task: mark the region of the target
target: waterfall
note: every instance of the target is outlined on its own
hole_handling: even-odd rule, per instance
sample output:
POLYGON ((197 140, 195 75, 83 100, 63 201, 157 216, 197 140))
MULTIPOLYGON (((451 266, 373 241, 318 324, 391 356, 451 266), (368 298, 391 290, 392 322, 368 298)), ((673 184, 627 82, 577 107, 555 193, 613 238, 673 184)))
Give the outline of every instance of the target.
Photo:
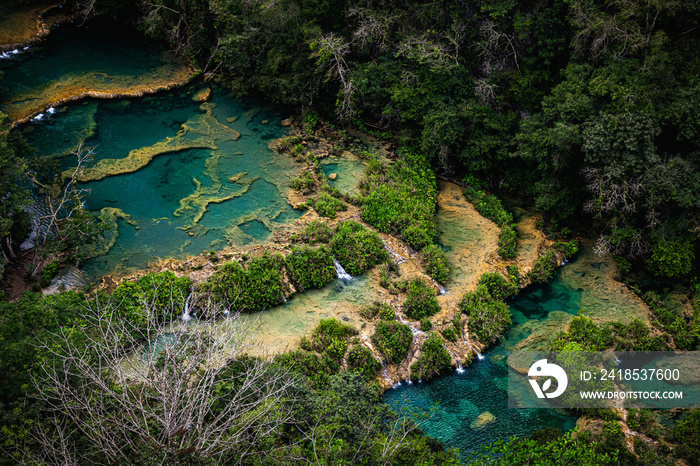
POLYGON ((417 335, 424 335, 424 332, 415 328, 407 321, 401 316, 399 312, 395 310, 395 315, 398 320, 409 327, 414 337, 417 335))
POLYGON ((181 320, 184 322, 188 322, 191 318, 190 312, 192 293, 190 293, 186 299, 181 320))
POLYGON ((485 359, 485 356, 484 356, 479 352, 478 351, 476 352, 478 360, 482 360, 485 359))
POLYGON ((441 295, 442 295, 446 293, 446 292, 445 288, 440 285, 436 280, 431 278, 434 285, 438 288, 440 296, 441 295))
POLYGON ((341 264, 334 258, 333 257, 334 267, 338 278, 342 280, 352 280, 353 277, 346 272, 343 268, 341 264))
POLYGON ((464 373, 464 369, 458 357, 443 343, 443 346, 450 354, 453 357, 457 364, 456 372, 460 374, 464 373))
POLYGON ((390 255, 392 261, 397 265, 398 265, 406 261, 406 258, 397 253, 389 246, 384 242, 383 243, 384 247, 390 255))

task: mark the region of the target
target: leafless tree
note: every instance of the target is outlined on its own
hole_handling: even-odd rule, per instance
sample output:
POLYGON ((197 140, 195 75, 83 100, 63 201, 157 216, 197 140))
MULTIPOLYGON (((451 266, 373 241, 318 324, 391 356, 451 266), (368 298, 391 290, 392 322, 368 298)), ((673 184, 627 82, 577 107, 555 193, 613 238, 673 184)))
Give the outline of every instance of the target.
MULTIPOLYGON (((289 408, 293 396, 290 390, 298 380, 289 370, 276 367, 269 358, 254 358, 245 356, 252 347, 249 338, 254 322, 233 315, 210 323, 185 323, 174 317, 163 323, 163 315, 179 316, 183 311, 172 297, 164 300, 156 286, 153 298, 142 298, 138 322, 120 317, 120 304, 94 299, 86 305, 83 342, 77 344, 72 329, 64 328, 39 348, 51 358, 32 383, 53 416, 53 430, 34 433, 42 447, 43 462, 62 465, 65 458, 85 459, 99 452, 110 465, 123 460, 129 453, 149 447, 178 456, 194 452, 219 461, 226 454, 233 454, 239 461, 248 456, 263 437, 274 432, 291 419, 289 408), (74 451, 72 442, 76 432, 88 439, 95 451, 74 451)), ((222 311, 206 300, 189 297, 184 307, 197 306, 200 312, 210 315, 221 315, 222 311)))
POLYGON ((336 36, 333 32, 320 37, 312 45, 317 56, 319 66, 327 68, 327 80, 337 76, 341 83, 340 94, 336 107, 339 118, 343 121, 349 121, 354 113, 354 106, 352 101, 352 97, 354 90, 353 84, 348 75, 349 67, 345 61, 345 57, 350 51, 350 44, 341 37, 336 36))

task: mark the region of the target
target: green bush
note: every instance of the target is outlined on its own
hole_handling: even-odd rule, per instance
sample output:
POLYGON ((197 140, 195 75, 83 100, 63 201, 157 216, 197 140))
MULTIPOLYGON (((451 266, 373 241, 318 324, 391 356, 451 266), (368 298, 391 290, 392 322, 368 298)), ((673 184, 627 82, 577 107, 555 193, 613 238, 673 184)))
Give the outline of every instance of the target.
POLYGON ((555 255, 553 251, 549 251, 538 258, 528 275, 531 279, 533 283, 546 283, 554 274, 557 264, 555 255))
POLYGON ((460 311, 467 315, 467 330, 476 336, 477 340, 485 344, 489 344, 493 343, 503 334, 504 330, 510 326, 511 320, 510 311, 504 302, 493 297, 489 293, 487 287, 483 285, 479 285, 476 290, 465 294, 460 302, 459 307, 460 311))
POLYGON ((350 275, 360 275, 374 266, 387 260, 388 254, 384 247, 381 239, 377 233, 364 227, 362 224, 352 220, 348 220, 339 224, 336 229, 336 232, 331 241, 331 250, 338 261, 350 275))
POLYGON ((360 314, 367 319, 372 319, 378 316, 382 320, 390 321, 395 319, 395 314, 393 309, 387 303, 376 301, 371 305, 365 306, 360 310, 360 314))
POLYGON ((312 388, 323 390, 328 388, 329 384, 330 376, 337 372, 337 364, 329 358, 320 357, 314 353, 302 350, 295 350, 281 355, 276 359, 276 363, 284 367, 288 367, 306 377, 309 381, 312 388))
POLYGON ((427 274, 437 281, 439 283, 443 285, 447 282, 450 271, 450 265, 443 250, 434 244, 430 244, 422 250, 422 262, 427 274))
POLYGON ((371 338, 374 345, 381 354, 387 363, 400 363, 407 354, 413 340, 413 334, 408 326, 396 321, 379 321, 371 338))
POLYGON ((433 325, 429 318, 425 317, 421 319, 420 320, 420 329, 425 332, 429 331, 432 329, 433 325))
POLYGON ((312 243, 310 244, 319 243, 328 243, 331 239, 333 235, 331 228, 327 225, 325 221, 319 220, 317 219, 307 224, 301 232, 291 235, 291 240, 297 242, 312 243))
POLYGON ((43 288, 48 287, 53 279, 57 274, 59 266, 59 262, 55 260, 50 263, 46 265, 43 269, 41 273, 41 287, 43 288))
POLYGON ((444 338, 452 342, 456 342, 458 338, 458 334, 455 328, 453 327, 446 327, 440 331, 444 338))
POLYGON ((322 193, 317 199, 310 199, 306 202, 317 212, 319 216, 329 218, 335 218, 338 212, 347 210, 347 205, 341 201, 331 196, 327 193, 322 193))
POLYGON ((501 229, 498 240, 498 251, 500 256, 505 259, 511 259, 516 257, 517 247, 517 233, 512 223, 514 218, 503 206, 501 202, 498 198, 483 191, 473 188, 467 188, 464 192, 465 197, 472 203, 477 211, 484 217, 489 219, 498 225, 501 229))
POLYGON ((451 370, 451 358, 449 353, 444 346, 440 337, 436 334, 431 332, 423 343, 421 353, 416 362, 411 365, 411 378, 415 380, 422 380, 426 381, 451 370))
POLYGON ((336 277, 332 256, 328 248, 324 246, 313 248, 306 246, 292 248, 291 253, 285 257, 285 264, 289 272, 289 276, 296 289, 301 292, 307 289, 320 288, 332 282, 336 277))
POLYGON ((379 373, 381 366, 370 350, 364 346, 356 346, 349 351, 347 360, 348 370, 358 372, 363 375, 365 379, 369 381, 375 379, 379 373))
POLYGON ((509 224, 502 226, 498 238, 498 254, 504 259, 515 259, 517 252, 517 240, 518 236, 513 224, 509 224))
POLYGON ((485 273, 480 276, 479 285, 483 285, 487 290, 491 297, 496 299, 503 300, 517 293, 518 289, 516 285, 512 282, 505 279, 498 273, 485 273))
POLYGON ((357 330, 352 326, 343 324, 338 320, 334 318, 328 318, 326 319, 322 319, 311 335, 311 343, 313 350, 321 352, 327 349, 335 342, 340 340, 345 341, 347 337, 357 335, 357 330))
POLYGON ((272 255, 266 252, 265 255, 249 260, 247 264, 247 271, 237 262, 229 262, 219 267, 209 279, 210 289, 215 298, 232 309, 247 312, 261 311, 283 302, 282 274, 284 260, 280 254, 272 255))
POLYGON ((564 255, 566 259, 571 259, 576 256, 579 250, 579 246, 577 240, 572 240, 568 242, 561 241, 556 243, 554 247, 557 251, 564 255))
POLYGON ((377 228, 380 232, 396 234, 402 237, 407 244, 415 249, 419 250, 431 243, 436 231, 434 215, 437 201, 437 193, 435 175, 429 167, 420 168, 412 166, 407 162, 400 160, 390 167, 385 167, 375 159, 368 163, 366 177, 360 185, 363 196, 361 207, 363 220, 377 228))
POLYGON ((304 171, 300 177, 293 179, 292 183, 292 187, 294 190, 301 191, 304 195, 309 194, 315 191, 315 187, 316 179, 314 175, 308 171, 304 171))
POLYGON ((403 309, 406 316, 412 319, 420 319, 424 317, 432 316, 441 309, 437 300, 433 286, 421 277, 417 277, 409 282, 407 290, 407 297, 403 304, 403 309))
POLYGON ((159 322, 167 322, 178 317, 182 314, 187 298, 192 290, 192 283, 188 277, 178 277, 173 273, 168 271, 160 273, 151 273, 141 277, 135 282, 123 282, 112 291, 111 302, 115 304, 117 313, 132 322, 141 322, 145 323, 146 315, 144 315, 144 302, 152 303, 156 313, 156 317, 159 322))

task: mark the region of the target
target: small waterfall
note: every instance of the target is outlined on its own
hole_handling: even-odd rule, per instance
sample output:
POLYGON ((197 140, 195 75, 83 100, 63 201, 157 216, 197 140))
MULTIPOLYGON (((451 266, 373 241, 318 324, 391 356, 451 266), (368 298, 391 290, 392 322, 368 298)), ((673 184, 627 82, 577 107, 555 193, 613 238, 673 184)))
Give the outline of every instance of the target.
POLYGON ((440 285, 436 280, 431 278, 434 285, 438 288, 439 292, 440 295, 444 295, 446 292, 445 288, 440 285))
POLYGON ((417 335, 424 335, 425 332, 421 331, 414 327, 407 321, 395 310, 395 315, 398 320, 409 327, 414 337, 417 335))
POLYGON ((443 346, 450 354, 453 357, 457 364, 456 372, 460 374, 464 373, 464 369, 461 362, 457 356, 443 343, 443 346))
POLYGON ((484 356, 479 352, 478 351, 476 352, 478 360, 482 360, 485 359, 485 356, 484 356))
POLYGON ((190 310, 191 306, 192 293, 190 293, 186 299, 184 307, 182 316, 181 316, 180 320, 184 322, 188 322, 191 318, 190 310))
POLYGON ((383 243, 384 247, 390 255, 392 261, 397 265, 398 265, 406 261, 406 258, 397 253, 389 246, 384 242, 383 243))
POLYGON ((338 278, 342 280, 352 280, 353 277, 346 272, 343 268, 341 264, 334 258, 333 259, 334 263, 334 267, 338 278))
POLYGON ((282 292, 281 296, 282 298, 284 303, 286 304, 288 302, 286 298, 282 292))

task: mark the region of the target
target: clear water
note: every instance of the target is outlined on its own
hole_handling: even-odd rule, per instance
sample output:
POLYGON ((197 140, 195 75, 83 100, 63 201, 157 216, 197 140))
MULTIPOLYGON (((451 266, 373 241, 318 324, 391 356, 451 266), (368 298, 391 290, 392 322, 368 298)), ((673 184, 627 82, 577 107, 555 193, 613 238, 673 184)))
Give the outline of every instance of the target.
POLYGON ((359 191, 359 183, 364 175, 365 167, 365 163, 359 160, 354 160, 343 157, 330 157, 322 160, 321 165, 322 171, 327 179, 330 174, 335 173, 338 177, 334 180, 328 180, 330 186, 337 188, 344 193, 357 194, 359 191))
MULTIPOLYGON (((89 260, 83 269, 91 279, 114 271, 121 273, 146 267, 149 262, 166 258, 183 258, 206 250, 266 241, 272 231, 299 217, 302 213, 293 209, 285 198, 300 167, 287 158, 278 156, 266 147, 271 139, 283 136, 287 130, 280 125, 283 115, 279 107, 267 107, 256 101, 234 99, 214 85, 211 103, 204 108, 191 97, 203 85, 192 85, 166 94, 103 102, 93 101, 68 105, 65 110, 30 125, 27 138, 36 147, 38 156, 55 156, 67 151, 76 140, 69 135, 79 131, 89 136, 85 144, 95 149, 95 162, 104 162, 108 159, 123 159, 131 151, 151 146, 168 138, 175 138, 183 124, 195 127, 216 149, 192 149, 158 155, 143 167, 131 172, 80 184, 91 191, 84 204, 88 209, 97 212, 106 207, 120 209, 135 222, 135 226, 119 220, 116 226, 118 237, 114 246, 105 254, 89 260), (240 133, 239 140, 231 140, 230 128, 240 133)), ((76 164, 73 156, 61 158, 64 170, 76 164)))
POLYGON ((49 104, 67 99, 85 92, 99 92, 105 94, 115 94, 131 93, 166 86, 173 81, 184 82, 191 73, 185 61, 166 51, 124 30, 112 28, 98 22, 79 27, 75 25, 60 26, 43 42, 10 59, 0 61, 0 70, 4 72, 0 92, 0 110, 17 120, 43 110, 49 104))

